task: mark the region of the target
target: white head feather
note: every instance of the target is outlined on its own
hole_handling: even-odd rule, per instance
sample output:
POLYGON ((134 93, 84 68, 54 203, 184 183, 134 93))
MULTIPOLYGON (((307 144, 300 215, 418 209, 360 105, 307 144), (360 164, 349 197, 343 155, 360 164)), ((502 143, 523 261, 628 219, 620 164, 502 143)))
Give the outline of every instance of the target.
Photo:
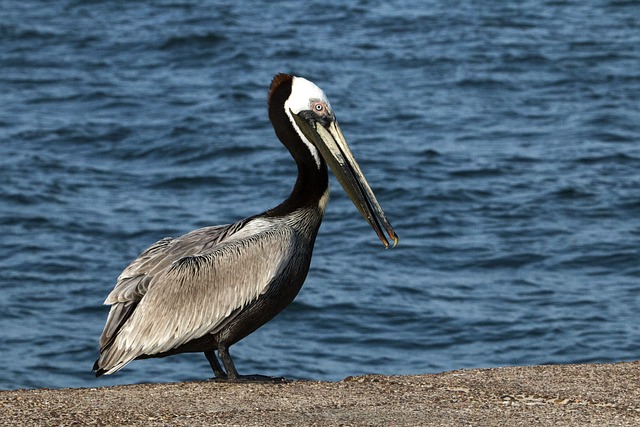
POLYGON ((291 93, 284 105, 285 111, 291 122, 294 128, 302 140, 309 149, 315 160, 319 169, 320 167, 320 154, 313 144, 307 139, 298 127, 290 112, 297 114, 305 110, 310 110, 312 102, 319 101, 325 103, 327 107, 331 110, 330 104, 324 92, 316 85, 312 82, 301 77, 293 76, 291 93))
POLYGON ((285 108, 289 109, 297 114, 301 111, 311 109, 311 101, 320 101, 326 104, 330 108, 329 102, 324 92, 317 85, 310 81, 301 77, 294 76, 292 82, 292 87, 291 94, 285 103, 285 108))

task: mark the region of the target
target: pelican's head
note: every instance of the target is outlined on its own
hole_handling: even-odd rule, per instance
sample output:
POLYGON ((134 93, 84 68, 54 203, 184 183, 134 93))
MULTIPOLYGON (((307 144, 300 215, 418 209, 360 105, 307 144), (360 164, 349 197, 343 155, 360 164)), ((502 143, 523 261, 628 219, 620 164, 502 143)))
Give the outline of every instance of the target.
POLYGON ((272 86, 272 92, 278 80, 286 79, 291 81, 291 91, 284 104, 285 112, 297 134, 310 151, 318 168, 322 167, 320 156, 326 162, 353 203, 377 234, 385 247, 389 247, 389 241, 385 235, 384 229, 395 246, 398 241, 398 237, 386 217, 367 181, 344 138, 330 104, 324 92, 316 85, 310 81, 300 77, 279 74, 275 77, 272 86))

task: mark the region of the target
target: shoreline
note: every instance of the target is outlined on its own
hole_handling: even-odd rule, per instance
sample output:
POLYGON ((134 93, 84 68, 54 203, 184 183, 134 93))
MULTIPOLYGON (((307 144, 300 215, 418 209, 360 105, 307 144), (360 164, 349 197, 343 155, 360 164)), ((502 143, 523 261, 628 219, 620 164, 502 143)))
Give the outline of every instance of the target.
POLYGON ((402 376, 369 375, 346 378, 340 382, 296 381, 284 383, 231 383, 208 381, 129 385, 71 389, 31 389, 0 391, 0 425, 143 425, 147 426, 236 425, 248 426, 315 425, 427 425, 450 426, 470 425, 495 426, 509 425, 564 426, 625 426, 640 425, 640 362, 622 362, 611 364, 554 365, 459 370, 433 374, 402 376))

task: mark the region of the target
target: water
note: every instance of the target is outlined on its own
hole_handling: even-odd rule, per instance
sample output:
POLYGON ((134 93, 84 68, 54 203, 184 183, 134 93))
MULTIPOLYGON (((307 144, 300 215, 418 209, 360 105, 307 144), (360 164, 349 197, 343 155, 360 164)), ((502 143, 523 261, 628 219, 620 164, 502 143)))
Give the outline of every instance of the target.
POLYGON ((113 377, 94 379, 90 371, 108 309, 101 305, 121 270, 145 247, 167 235, 175 236, 201 226, 232 222, 273 206, 289 194, 296 168, 275 136, 266 116, 266 93, 273 74, 286 70, 312 79, 327 92, 343 130, 401 240, 397 249, 386 251, 336 183, 317 243, 309 278, 295 302, 278 317, 231 349, 240 372, 329 380, 365 373, 412 374, 464 368, 551 363, 613 362, 640 358, 640 171, 640 3, 632 1, 534 1, 493 3, 429 1, 349 1, 340 6, 319 2, 253 2, 249 8, 234 2, 172 0, 159 2, 7 1, 0 3, 0 227, 0 389, 66 387, 203 379, 212 375, 201 354, 135 362, 113 377))

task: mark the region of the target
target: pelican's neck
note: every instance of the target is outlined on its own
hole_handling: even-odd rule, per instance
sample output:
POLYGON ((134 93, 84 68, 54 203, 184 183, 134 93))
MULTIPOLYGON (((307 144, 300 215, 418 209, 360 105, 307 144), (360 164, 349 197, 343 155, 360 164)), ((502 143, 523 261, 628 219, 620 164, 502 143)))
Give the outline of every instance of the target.
MULTIPOLYGON (((298 173, 296 181, 292 191, 288 198, 284 200, 281 204, 267 212, 267 216, 283 216, 298 210, 308 208, 319 208, 323 214, 328 199, 329 189, 328 169, 326 164, 321 157, 319 166, 313 157, 293 129, 292 127, 290 137, 297 140, 294 144, 302 148, 299 150, 289 150, 297 165, 298 173)), ((283 139, 283 144, 288 148, 291 146, 283 139)))
POLYGON ((291 93, 291 76, 285 75, 278 75, 274 81, 269 96, 269 116, 277 136, 290 153, 297 164, 298 174, 296 182, 290 196, 279 205, 265 213, 269 216, 282 216, 300 209, 318 207, 323 211, 327 200, 329 183, 327 165, 320 155, 318 161, 296 131, 285 111, 285 103, 291 93))

